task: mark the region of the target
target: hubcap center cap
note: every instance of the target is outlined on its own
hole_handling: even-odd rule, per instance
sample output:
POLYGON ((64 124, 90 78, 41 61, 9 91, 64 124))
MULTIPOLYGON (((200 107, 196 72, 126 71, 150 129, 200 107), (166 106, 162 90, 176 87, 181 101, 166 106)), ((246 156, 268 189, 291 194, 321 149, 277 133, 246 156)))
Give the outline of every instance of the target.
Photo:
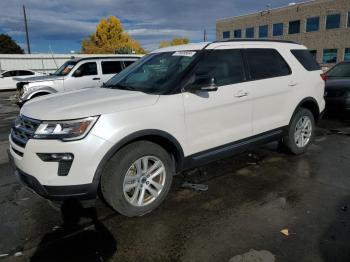
POLYGON ((142 184, 146 183, 147 179, 146 177, 141 177, 140 181, 142 184))

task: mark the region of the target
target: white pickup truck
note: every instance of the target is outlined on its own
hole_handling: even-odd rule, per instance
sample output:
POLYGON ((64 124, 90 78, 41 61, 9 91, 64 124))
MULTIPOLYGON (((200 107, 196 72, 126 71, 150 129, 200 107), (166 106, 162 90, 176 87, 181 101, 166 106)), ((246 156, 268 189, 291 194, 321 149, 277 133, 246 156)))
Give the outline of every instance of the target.
POLYGON ((112 55, 110 56, 101 56, 80 58, 69 60, 65 63, 54 73, 50 75, 20 79, 17 85, 17 103, 20 107, 27 101, 35 97, 61 92, 70 91, 83 88, 87 88, 100 87, 113 76, 140 58, 140 55, 112 55))

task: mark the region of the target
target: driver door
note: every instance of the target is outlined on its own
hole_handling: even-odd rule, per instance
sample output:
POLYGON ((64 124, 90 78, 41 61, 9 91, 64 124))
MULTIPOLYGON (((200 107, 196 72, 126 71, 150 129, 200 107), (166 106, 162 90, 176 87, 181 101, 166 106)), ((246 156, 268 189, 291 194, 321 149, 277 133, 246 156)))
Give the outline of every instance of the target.
POLYGON ((198 63, 191 74, 190 78, 200 78, 201 75, 208 75, 216 80, 217 91, 202 91, 184 92, 183 96, 185 111, 185 119, 187 131, 187 139, 190 150, 190 154, 193 154, 224 145, 246 138, 252 135, 252 93, 251 86, 245 82, 245 77, 244 68, 241 50, 237 49, 230 49, 226 46, 221 46, 213 50, 208 50, 208 52, 198 63))
POLYGON ((69 91, 84 88, 89 88, 100 87, 102 83, 101 84, 101 79, 99 74, 98 71, 97 62, 93 61, 95 62, 84 62, 79 66, 77 68, 71 75, 70 77, 65 77, 64 84, 64 89, 65 91, 69 91))

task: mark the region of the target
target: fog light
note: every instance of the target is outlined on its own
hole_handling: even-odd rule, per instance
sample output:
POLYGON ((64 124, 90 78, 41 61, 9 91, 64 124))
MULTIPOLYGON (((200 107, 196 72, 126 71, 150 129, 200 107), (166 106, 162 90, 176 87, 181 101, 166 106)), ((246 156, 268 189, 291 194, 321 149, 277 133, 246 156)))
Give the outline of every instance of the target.
POLYGON ((70 170, 72 163, 74 159, 74 155, 70 153, 37 153, 38 156, 42 161, 47 162, 58 162, 58 176, 67 176, 70 170))

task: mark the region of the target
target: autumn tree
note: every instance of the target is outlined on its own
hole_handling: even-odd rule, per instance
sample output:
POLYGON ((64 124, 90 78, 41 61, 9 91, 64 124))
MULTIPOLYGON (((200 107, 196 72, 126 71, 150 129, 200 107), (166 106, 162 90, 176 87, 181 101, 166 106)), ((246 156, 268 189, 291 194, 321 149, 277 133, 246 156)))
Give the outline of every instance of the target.
POLYGON ((175 37, 170 41, 161 41, 159 47, 161 48, 169 46, 173 46, 178 45, 187 44, 189 43, 189 39, 185 37, 175 37))
POLYGON ((24 52, 22 48, 9 36, 5 34, 0 34, 0 53, 3 54, 23 54, 24 52))
POLYGON ((99 54, 116 53, 120 53, 124 51, 139 53, 145 53, 145 50, 141 48, 140 44, 135 40, 130 37, 124 30, 122 24, 119 19, 111 15, 108 19, 102 19, 96 27, 96 32, 90 35, 89 38, 83 40, 82 43, 81 52, 87 54, 99 54))

